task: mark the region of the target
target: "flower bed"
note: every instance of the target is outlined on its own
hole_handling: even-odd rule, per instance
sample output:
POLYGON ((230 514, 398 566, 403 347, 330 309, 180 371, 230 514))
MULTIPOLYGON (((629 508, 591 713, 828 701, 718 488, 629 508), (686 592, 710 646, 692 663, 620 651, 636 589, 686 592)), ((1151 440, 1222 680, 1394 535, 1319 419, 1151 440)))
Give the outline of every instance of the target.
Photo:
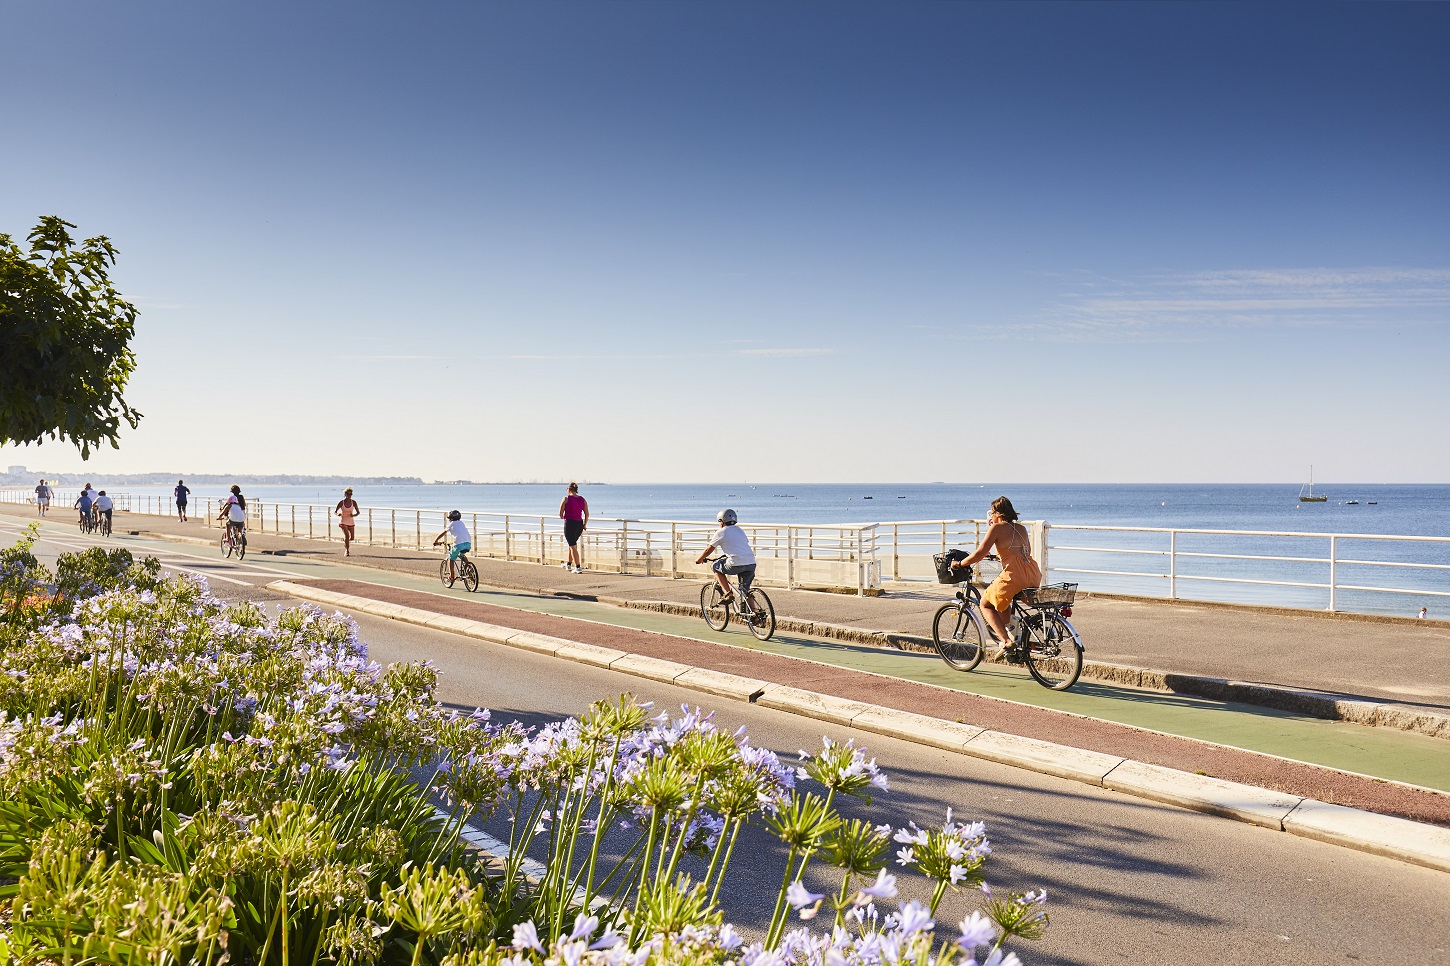
POLYGON ((347 618, 301 607, 269 620, 257 606, 219 601, 199 579, 164 576, 154 560, 136 564, 124 550, 62 555, 54 575, 44 572, 26 541, 0 554, 0 891, 13 906, 0 962, 242 963, 661 964, 923 963, 1016 962, 1004 940, 1040 937, 1047 924, 1043 894, 992 896, 982 881, 991 850, 979 822, 895 829, 841 816, 840 803, 886 790, 887 779, 859 747, 830 743, 790 765, 695 710, 660 716, 628 695, 537 730, 443 707, 434 699, 435 671, 427 664, 376 665, 347 618), (719 911, 742 828, 761 825, 784 844, 779 895, 763 935, 749 944, 719 911), (460 843, 465 821, 507 816, 513 831, 508 853, 485 863, 460 843), (947 890, 979 887, 987 901, 950 935, 938 935, 933 918, 947 890), (932 879, 931 899, 887 911, 898 887, 891 866, 932 879), (525 875, 528 854, 542 860, 542 874, 525 875), (811 893, 806 882, 832 882, 827 892, 811 893))

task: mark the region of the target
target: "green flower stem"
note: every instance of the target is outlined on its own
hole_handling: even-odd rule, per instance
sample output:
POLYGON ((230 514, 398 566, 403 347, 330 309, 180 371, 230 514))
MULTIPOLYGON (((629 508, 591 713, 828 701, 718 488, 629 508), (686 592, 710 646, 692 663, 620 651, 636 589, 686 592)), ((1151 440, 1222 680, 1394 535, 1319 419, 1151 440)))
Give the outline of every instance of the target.
POLYGON ((691 825, 697 814, 707 777, 703 769, 697 779, 695 788, 690 800, 690 805, 682 821, 668 867, 661 877, 661 881, 672 881, 683 853, 685 842, 689 834, 691 825))
MULTIPOLYGON (((659 828, 659 821, 658 810, 651 812, 650 825, 647 842, 642 857, 641 874, 647 869, 653 852, 659 828)), ((632 946, 639 941, 639 912, 642 904, 644 891, 641 878, 638 883, 633 911, 630 940, 632 946)))
MULTIPOLYGON (((723 859, 720 865, 717 879, 711 893, 710 902, 712 906, 716 904, 721 886, 724 880, 740 829, 744 823, 743 819, 736 819, 733 823, 729 837, 729 843, 725 850, 723 859)), ((710 873, 707 873, 706 881, 708 881, 710 873)), ((718 842, 717 844, 717 856, 719 853, 718 842)), ((725 837, 722 833, 722 842, 725 837)))
POLYGON ((939 879, 935 887, 929 908, 930 915, 934 917, 938 907, 948 887, 949 879, 939 879))
POLYGON ((778 945, 785 917, 783 913, 786 906, 786 895, 788 887, 794 880, 791 875, 791 868, 797 854, 797 849, 793 846, 787 856, 782 884, 778 892, 777 901, 771 919, 765 942, 765 949, 774 950, 778 945))

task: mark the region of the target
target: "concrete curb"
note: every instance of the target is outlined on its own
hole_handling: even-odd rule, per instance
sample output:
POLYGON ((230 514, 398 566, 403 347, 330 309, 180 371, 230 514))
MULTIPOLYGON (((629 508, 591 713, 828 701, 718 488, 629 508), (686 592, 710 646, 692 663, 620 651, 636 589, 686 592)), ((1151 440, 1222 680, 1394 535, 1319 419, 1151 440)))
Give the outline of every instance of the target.
POLYGON ((717 671, 683 665, 558 638, 444 615, 280 580, 267 587, 296 598, 455 633, 497 644, 517 647, 678 685, 705 693, 761 705, 1109 789, 1131 795, 1289 833, 1450 873, 1450 829, 1340 806, 1118 757, 836 697, 717 671))

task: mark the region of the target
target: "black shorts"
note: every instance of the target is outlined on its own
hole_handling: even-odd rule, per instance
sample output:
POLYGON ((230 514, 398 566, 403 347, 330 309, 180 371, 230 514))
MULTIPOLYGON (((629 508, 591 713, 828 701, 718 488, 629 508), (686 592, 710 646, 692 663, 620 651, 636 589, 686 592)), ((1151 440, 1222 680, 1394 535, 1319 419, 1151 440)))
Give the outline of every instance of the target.
POLYGON ((565 536, 568 546, 575 547, 584 530, 585 525, 583 519, 566 519, 564 530, 565 536))

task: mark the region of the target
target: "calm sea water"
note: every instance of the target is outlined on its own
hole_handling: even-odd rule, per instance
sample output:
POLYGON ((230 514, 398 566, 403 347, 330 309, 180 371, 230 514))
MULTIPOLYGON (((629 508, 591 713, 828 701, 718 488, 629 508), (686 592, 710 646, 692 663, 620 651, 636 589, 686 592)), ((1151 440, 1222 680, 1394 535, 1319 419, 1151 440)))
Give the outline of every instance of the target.
MULTIPOLYGON (((1168 596, 1167 535, 1072 531, 1064 526, 1150 527, 1379 535, 1450 536, 1450 485, 1333 484, 1316 488, 1330 497, 1326 503, 1300 504, 1298 485, 1065 485, 1051 484, 985 485, 847 485, 745 483, 681 485, 583 485, 582 490, 595 517, 709 521, 721 507, 733 507, 745 523, 806 524, 985 518, 991 499, 1008 494, 1024 519, 1051 522, 1050 579, 1077 580, 1085 589, 1168 596), (1129 577, 1080 572, 1104 570, 1154 575, 1129 577)), ((1323 609, 1328 606, 1328 591, 1321 587, 1220 583, 1220 577, 1322 585, 1329 579, 1328 539, 1182 535, 1176 540, 1179 597, 1323 609), (1221 554, 1282 558, 1270 560, 1227 560, 1221 554)), ((1450 591, 1450 571, 1374 566, 1346 561, 1450 564, 1450 544, 1398 543, 1340 538, 1336 547, 1337 609, 1408 615, 1427 605, 1432 616, 1450 616, 1450 597, 1355 590, 1359 587, 1393 587, 1417 591, 1450 591)), ((565 489, 557 484, 356 486, 355 498, 364 506, 554 515, 565 489)), ((243 487, 250 498, 266 502, 336 504, 342 489, 271 485, 243 487)), ((225 486, 194 486, 193 501, 224 496, 225 486)), ((170 496, 170 487, 125 487, 126 493, 170 496)))
MULTIPOLYGON (((766 484, 584 485, 581 490, 595 516, 636 519, 711 520, 722 506, 735 507, 743 521, 758 523, 849 523, 984 518, 992 498, 1008 494, 1023 518, 1062 524, 1268 530, 1450 536, 1450 485, 1343 484, 1319 488, 1330 496, 1329 503, 1299 504, 1299 485, 1100 485, 1027 484, 982 486, 953 484, 895 485, 766 484)), ((491 511, 553 515, 564 492, 563 486, 527 484, 356 486, 355 498, 365 506, 417 509, 491 511)), ((282 485, 245 486, 247 496, 268 502, 334 504, 341 498, 341 489, 282 485)), ((226 486, 194 486, 192 500, 224 497, 226 486)), ((170 487, 118 487, 132 494, 170 495, 170 487)))

